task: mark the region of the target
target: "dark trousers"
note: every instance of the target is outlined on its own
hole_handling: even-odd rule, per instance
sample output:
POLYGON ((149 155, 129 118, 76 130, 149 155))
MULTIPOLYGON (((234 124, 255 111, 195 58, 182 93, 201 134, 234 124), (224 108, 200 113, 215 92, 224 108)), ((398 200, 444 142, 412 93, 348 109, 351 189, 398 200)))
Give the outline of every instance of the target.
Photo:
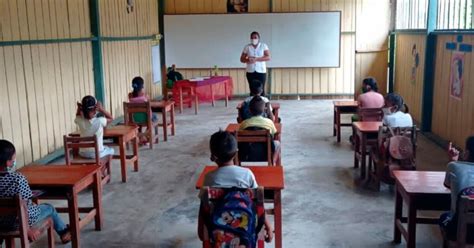
POLYGON ((266 77, 266 73, 262 73, 254 72, 251 73, 247 72, 246 75, 248 81, 249 87, 250 90, 250 85, 253 80, 257 80, 261 82, 262 82, 263 90, 261 96, 265 96, 265 89, 266 77))

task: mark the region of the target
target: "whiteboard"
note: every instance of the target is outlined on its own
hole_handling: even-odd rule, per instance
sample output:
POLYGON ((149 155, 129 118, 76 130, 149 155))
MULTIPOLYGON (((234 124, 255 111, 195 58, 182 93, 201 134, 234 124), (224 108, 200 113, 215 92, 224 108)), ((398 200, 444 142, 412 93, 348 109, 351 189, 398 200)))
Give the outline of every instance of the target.
POLYGON ((240 62, 240 56, 245 45, 250 42, 250 33, 255 30, 261 34, 261 42, 268 44, 271 55, 271 59, 266 66, 275 68, 296 67, 340 67, 340 49, 341 11, 334 12, 321 12, 248 14, 164 15, 164 31, 166 64, 176 64, 178 68, 212 68, 215 64, 220 68, 242 68, 246 66, 240 62))
POLYGON ((153 46, 152 47, 152 64, 153 78, 153 82, 154 84, 158 84, 161 83, 162 78, 161 71, 160 49, 160 47, 159 45, 155 45, 153 46))

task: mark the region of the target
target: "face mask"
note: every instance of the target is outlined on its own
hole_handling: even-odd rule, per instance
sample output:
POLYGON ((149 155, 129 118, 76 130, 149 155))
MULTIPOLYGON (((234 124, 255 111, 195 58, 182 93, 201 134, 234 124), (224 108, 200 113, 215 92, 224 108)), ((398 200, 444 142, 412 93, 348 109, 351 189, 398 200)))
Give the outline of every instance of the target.
POLYGON ((384 114, 384 115, 388 115, 392 114, 391 109, 390 107, 385 107, 387 108, 382 108, 382 110, 384 114))
POLYGON ((251 39, 251 43, 254 45, 257 45, 259 43, 259 39, 251 39))
POLYGON ((16 160, 14 161, 13 162, 12 166, 10 166, 6 168, 8 172, 14 172, 16 170, 16 166, 17 164, 16 160))

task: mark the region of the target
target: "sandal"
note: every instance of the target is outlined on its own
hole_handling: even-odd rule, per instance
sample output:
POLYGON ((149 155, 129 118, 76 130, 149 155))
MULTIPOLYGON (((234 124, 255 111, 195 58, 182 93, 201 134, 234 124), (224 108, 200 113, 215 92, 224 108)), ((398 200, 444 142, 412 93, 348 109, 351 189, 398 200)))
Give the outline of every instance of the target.
POLYGON ((67 225, 66 229, 65 229, 63 234, 60 235, 61 242, 64 244, 69 243, 71 240, 72 236, 71 234, 69 225, 67 225))

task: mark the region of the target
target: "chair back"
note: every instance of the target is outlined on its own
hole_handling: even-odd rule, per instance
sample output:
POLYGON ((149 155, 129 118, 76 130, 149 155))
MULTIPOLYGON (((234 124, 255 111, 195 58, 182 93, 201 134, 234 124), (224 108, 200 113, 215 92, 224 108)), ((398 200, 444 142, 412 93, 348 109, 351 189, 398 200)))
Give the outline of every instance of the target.
POLYGON ((97 137, 96 135, 85 137, 71 136, 63 135, 64 142, 65 156, 65 161, 67 165, 76 164, 95 164, 100 165, 100 160, 98 144, 97 137), (81 159, 80 162, 74 162, 76 153, 80 148, 93 148, 95 153, 95 159, 81 159), (71 153, 73 155, 71 158, 71 153))
POLYGON ((382 109, 383 108, 358 108, 357 112, 360 121, 382 121, 384 115, 382 109))
POLYGON ((245 130, 237 131, 235 135, 238 143, 239 150, 237 155, 235 159, 236 164, 241 165, 241 162, 262 162, 266 160, 269 165, 273 165, 272 156, 272 137, 269 131, 265 129, 251 127, 245 130))
MULTIPOLYGON (((457 238, 456 243, 457 241, 457 247, 465 247, 467 244, 467 237, 474 234, 472 233, 474 226, 474 197, 470 196, 460 196, 457 204, 458 208, 457 212, 458 214, 457 238), (471 233, 467 232, 471 230, 471 233)), ((473 244, 468 244, 471 245, 473 244)))
MULTIPOLYGON (((255 207, 255 212, 258 217, 258 221, 264 221, 265 210, 264 207, 264 187, 259 187, 255 189, 222 188, 208 187, 202 187, 200 191, 201 206, 200 213, 200 217, 205 222, 200 224, 204 225, 203 232, 203 248, 209 248, 213 247, 211 241, 209 234, 209 229, 208 225, 211 221, 212 214, 217 204, 231 191, 239 190, 250 196, 249 198, 251 199, 255 207)), ((264 247, 263 236, 258 234, 257 247, 264 247)), ((264 223, 256 223, 261 226, 264 223)))
MULTIPOLYGON (((18 220, 18 229, 13 231, 18 231, 18 235, 13 235, 21 239, 21 247, 30 247, 28 236, 29 223, 28 222, 28 214, 26 206, 26 201, 22 199, 17 195, 13 198, 7 198, 9 199, 4 198, 0 199, 0 217, 12 218, 12 225, 16 225, 16 220, 18 220)), ((2 230, 0 230, 0 237, 2 237, 2 230)), ((13 230, 4 230, 7 231, 11 231, 13 230)))
POLYGON ((137 103, 123 102, 124 115, 125 125, 134 125, 151 127, 152 125, 152 111, 151 107, 150 102, 137 103))

